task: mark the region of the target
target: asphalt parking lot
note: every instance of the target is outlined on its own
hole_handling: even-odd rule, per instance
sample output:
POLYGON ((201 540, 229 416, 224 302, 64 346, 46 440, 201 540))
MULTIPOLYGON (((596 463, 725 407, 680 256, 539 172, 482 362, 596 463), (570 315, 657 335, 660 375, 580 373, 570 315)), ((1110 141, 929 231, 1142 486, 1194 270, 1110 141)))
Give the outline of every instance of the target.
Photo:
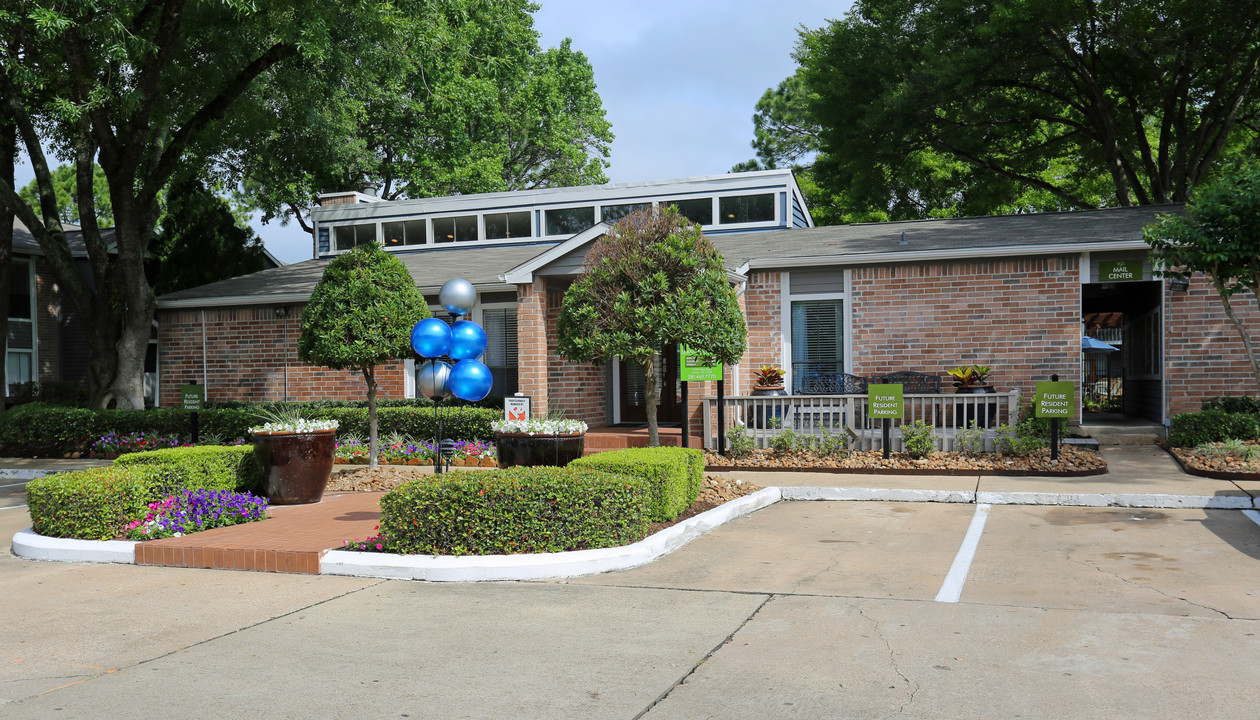
MULTIPOLYGON (((142 711, 191 717, 480 718, 857 718, 901 716, 919 718, 1254 718, 1260 691, 1253 679, 1260 660, 1260 525, 1243 511, 1001 506, 920 503, 784 502, 720 527, 666 558, 638 569, 564 581, 460 585, 150 567, 73 565, 0 557, 0 583, 5 597, 0 652, 0 715, 15 718, 97 718, 142 711)), ((7 537, 28 524, 24 509, 0 510, 0 533, 7 537)))

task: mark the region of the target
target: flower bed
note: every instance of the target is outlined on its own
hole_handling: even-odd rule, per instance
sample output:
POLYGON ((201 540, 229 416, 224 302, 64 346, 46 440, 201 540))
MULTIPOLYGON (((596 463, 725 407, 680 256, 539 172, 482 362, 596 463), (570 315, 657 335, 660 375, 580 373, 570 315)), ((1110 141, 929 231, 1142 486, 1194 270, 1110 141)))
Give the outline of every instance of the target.
POLYGON ((175 537, 210 529, 266 519, 268 506, 266 499, 249 494, 217 490, 187 490, 149 504, 146 516, 134 521, 125 526, 125 538, 132 540, 147 540, 175 537))
POLYGON ((1260 439, 1250 441, 1232 441, 1205 443, 1193 448, 1183 447, 1168 448, 1169 452, 1173 455, 1187 472, 1211 477, 1218 477, 1224 479, 1260 479, 1260 439))
POLYGON ((191 443, 184 443, 174 436, 150 434, 139 431, 121 435, 111 431, 101 436, 91 444, 89 450, 92 457, 111 459, 121 454, 154 450, 158 449, 189 446, 191 443))
MULTIPOLYGON (((437 455, 437 444, 432 442, 401 441, 395 442, 381 441, 378 448, 378 463, 392 465, 432 466, 437 455)), ((476 466, 497 467, 497 456, 495 444, 491 442, 469 441, 455 441, 451 465, 469 467, 476 466)), ((365 464, 369 463, 370 443, 354 437, 338 440, 336 448, 336 462, 340 464, 365 464)))

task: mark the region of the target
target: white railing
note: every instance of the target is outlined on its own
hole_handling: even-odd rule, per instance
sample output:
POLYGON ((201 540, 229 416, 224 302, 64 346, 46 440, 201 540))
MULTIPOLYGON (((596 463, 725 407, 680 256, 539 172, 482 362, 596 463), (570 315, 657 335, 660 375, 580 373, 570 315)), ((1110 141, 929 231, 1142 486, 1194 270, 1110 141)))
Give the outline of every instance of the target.
MULTIPOLYGON (((868 418, 867 395, 799 395, 795 396, 732 396, 724 398, 728 442, 735 426, 742 425, 757 447, 763 449, 771 448, 771 441, 787 428, 798 434, 817 436, 847 436, 850 449, 861 450, 882 449, 882 420, 868 418)), ((1017 390, 1002 393, 980 394, 917 394, 904 396, 904 418, 891 420, 890 450, 903 450, 901 426, 920 420, 933 427, 940 451, 954 450, 957 430, 969 428, 974 420, 977 429, 984 430, 985 450, 993 452, 997 426, 1004 424, 1014 426, 1019 419, 1021 393, 1017 390)), ((717 448, 717 398, 704 398, 703 411, 705 448, 717 448)))

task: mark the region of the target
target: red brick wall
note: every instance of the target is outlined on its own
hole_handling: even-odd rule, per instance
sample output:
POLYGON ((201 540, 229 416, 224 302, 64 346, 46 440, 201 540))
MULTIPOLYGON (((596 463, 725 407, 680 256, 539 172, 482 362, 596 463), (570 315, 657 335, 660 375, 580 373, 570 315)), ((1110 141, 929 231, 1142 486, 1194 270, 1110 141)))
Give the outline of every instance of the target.
POLYGON ((852 272, 852 338, 848 348, 854 374, 872 375, 907 369, 943 376, 949 369, 966 364, 990 365, 994 368, 989 380, 998 390, 1018 389, 1030 398, 1035 383, 1057 373, 1062 381, 1080 383, 1080 280, 1077 256, 951 262, 854 268, 852 272))
POLYGON ((739 387, 732 387, 728 382, 728 393, 733 394, 749 394, 753 386, 752 370, 767 364, 782 368, 788 360, 783 355, 782 307, 785 300, 781 272, 753 271, 749 274, 745 290, 741 298, 741 308, 744 312, 748 334, 748 348, 740 363, 739 387))
MULTIPOLYGON (((159 335, 160 405, 178 406, 180 386, 194 381, 207 384, 207 398, 213 401, 234 400, 245 401, 306 400, 322 399, 353 400, 366 398, 366 383, 358 371, 337 370, 300 362, 296 351, 301 306, 288 306, 287 317, 277 317, 274 306, 209 308, 203 310, 168 310, 159 312, 159 335), (204 352, 206 377, 203 381, 203 312, 204 316, 204 352)), ((397 362, 377 367, 378 398, 399 398, 404 396, 404 363, 397 362)))
POLYGON ((517 286, 518 377, 519 392, 531 397, 531 413, 535 416, 545 416, 549 405, 548 341, 545 329, 547 314, 545 281, 538 277, 531 285, 522 284, 517 286))
MULTIPOLYGON (((1226 314, 1216 291, 1204 276, 1196 275, 1191 279, 1189 292, 1165 292, 1165 375, 1170 417, 1178 413, 1198 411, 1204 399, 1224 395, 1257 395, 1260 391, 1250 370, 1243 345, 1235 327, 1226 314)), ((1254 294, 1235 295, 1230 303, 1248 330, 1254 346, 1260 345, 1260 314, 1254 294)))
MULTIPOLYGON (((566 418, 584 421, 591 425, 603 425, 607 422, 608 394, 605 369, 599 365, 573 363, 560 356, 558 350, 558 322, 563 294, 569 283, 547 280, 545 296, 546 321, 548 409, 563 413, 566 418)), ((518 333, 522 332, 520 318, 518 313, 518 333)))

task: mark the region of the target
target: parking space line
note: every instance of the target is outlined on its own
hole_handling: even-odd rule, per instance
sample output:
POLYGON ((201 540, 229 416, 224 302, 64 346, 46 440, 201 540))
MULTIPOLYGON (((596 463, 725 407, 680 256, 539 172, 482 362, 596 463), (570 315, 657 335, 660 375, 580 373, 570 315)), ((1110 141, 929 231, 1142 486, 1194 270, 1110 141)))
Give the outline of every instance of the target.
POLYGON ((1247 509, 1242 511, 1244 515, 1245 515, 1255 523, 1260 526, 1260 511, 1247 509))
POLYGON ((5 488, 9 487, 22 486, 28 483, 25 481, 22 482, 6 484, 0 484, 0 488, 5 488))
POLYGON ((25 508, 27 507, 26 503, 21 505, 9 506, 4 506, 0 507, 0 510, 9 509, 14 509, 25 508))
POLYGON ((939 602, 958 602, 987 519, 988 512, 991 506, 987 504, 978 504, 961 546, 935 600, 939 602))

